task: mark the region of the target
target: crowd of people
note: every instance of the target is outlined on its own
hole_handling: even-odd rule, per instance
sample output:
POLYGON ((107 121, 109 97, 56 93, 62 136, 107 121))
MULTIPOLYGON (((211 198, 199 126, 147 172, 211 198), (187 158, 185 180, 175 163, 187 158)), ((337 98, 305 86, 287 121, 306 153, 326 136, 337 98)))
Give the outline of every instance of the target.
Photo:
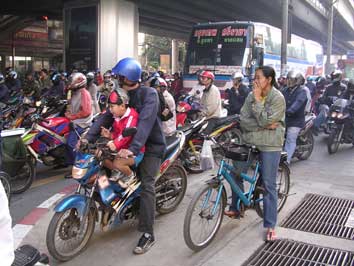
MULTIPOLYGON (((214 83, 215 77, 212 71, 203 70, 198 73, 198 84, 189 92, 184 92, 181 74, 175 73, 172 83, 167 82, 163 73, 149 73, 142 71, 140 64, 132 58, 124 58, 111 70, 104 72, 103 77, 98 69, 94 72, 82 73, 74 70, 69 77, 63 72, 52 72, 42 69, 38 76, 31 72, 26 73, 22 85, 15 71, 9 68, 4 75, 0 74, 0 102, 7 102, 12 95, 19 94, 36 99, 45 96, 55 96, 69 99, 69 105, 65 115, 73 124, 67 143, 67 165, 73 164, 80 134, 85 130, 89 129, 85 137, 86 142, 94 142, 100 135, 110 140, 107 145, 113 151, 119 153, 113 161, 105 160, 105 166, 112 170, 112 178, 123 187, 127 187, 137 177, 130 167, 139 164, 138 173, 141 183, 140 216, 138 229, 142 234, 133 252, 137 254, 146 253, 155 242, 154 230, 155 200, 154 180, 160 166, 166 146, 165 137, 176 131, 176 100, 185 93, 200 101, 202 108, 201 112, 209 121, 208 126, 205 130, 206 135, 213 127, 213 122, 221 117, 222 103, 220 90, 214 83), (135 136, 124 137, 122 133, 126 127, 137 127, 135 136), (92 125, 92 118, 97 113, 101 114, 92 125)), ((230 76, 234 85, 225 91, 225 97, 229 100, 228 115, 239 114, 244 141, 256 145, 260 152, 262 178, 266 192, 264 198, 264 226, 266 230, 266 240, 271 241, 276 239, 275 229, 277 217, 277 206, 276 179, 281 151, 285 150, 288 154, 289 165, 295 149, 298 135, 305 122, 305 116, 312 111, 317 114, 315 129, 319 131, 326 118, 326 113, 332 102, 331 97, 349 97, 348 88, 341 81, 343 75, 336 70, 331 74, 330 80, 320 76, 314 81, 305 79, 301 73, 290 71, 286 75, 276 80, 274 68, 264 65, 256 70, 252 89, 243 83, 244 75, 239 71, 230 76)), ((242 215, 235 205, 238 196, 233 194, 232 204, 225 214, 234 218, 242 215)), ((239 176, 235 175, 235 179, 242 189, 243 185, 239 176)), ((245 170, 240 162, 234 162, 235 167, 245 170)), ((352 89, 354 85, 351 80, 347 86, 352 89)))

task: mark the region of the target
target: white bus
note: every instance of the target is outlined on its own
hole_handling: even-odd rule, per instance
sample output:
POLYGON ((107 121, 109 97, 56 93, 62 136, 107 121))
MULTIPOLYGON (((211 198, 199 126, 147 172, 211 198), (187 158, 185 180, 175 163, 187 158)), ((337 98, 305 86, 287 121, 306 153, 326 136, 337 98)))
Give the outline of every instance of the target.
MULTIPOLYGON (((198 70, 210 70, 214 72, 215 76, 215 85, 222 91, 232 86, 230 77, 233 72, 240 71, 250 80, 253 79, 255 68, 262 65, 270 65, 276 70, 278 78, 280 73, 281 29, 262 23, 244 22, 234 22, 221 22, 197 24, 193 28, 188 47, 184 71, 183 82, 185 90, 191 89, 197 82, 197 74, 198 70)), ((301 71, 304 75, 318 75, 322 74, 323 68, 323 50, 320 44, 310 40, 307 40, 296 35, 291 34, 291 43, 287 47, 287 71, 295 70, 301 71)))

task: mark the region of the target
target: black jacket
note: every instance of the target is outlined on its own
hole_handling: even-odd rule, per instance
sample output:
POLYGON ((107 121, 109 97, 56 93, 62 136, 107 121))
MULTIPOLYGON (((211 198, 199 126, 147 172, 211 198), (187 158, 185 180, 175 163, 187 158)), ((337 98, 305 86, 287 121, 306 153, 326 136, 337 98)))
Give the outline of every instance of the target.
POLYGON ((0 84, 0 102, 3 102, 4 103, 8 101, 9 97, 9 91, 6 85, 4 84, 0 84))
POLYGON ((247 86, 246 86, 243 84, 241 84, 238 90, 237 90, 233 88, 229 89, 228 92, 229 102, 228 115, 239 114, 240 114, 240 111, 244 103, 246 98, 248 95, 250 91, 247 86))
MULTIPOLYGON (((129 106, 135 108, 139 114, 138 124, 136 133, 129 148, 134 154, 138 154, 142 146, 145 145, 145 156, 163 158, 166 147, 165 138, 162 129, 160 117, 158 116, 159 106, 159 101, 157 91, 153 88, 143 86, 128 93, 130 98, 129 102, 129 106)), ((109 110, 101 115, 91 127, 86 137, 90 142, 94 142, 100 134, 101 126, 108 128, 112 126, 113 122, 113 117, 109 110)))
POLYGON ((285 121, 287 129, 289 127, 300 127, 300 128, 304 127, 305 123, 305 109, 307 101, 307 97, 306 92, 301 85, 294 88, 295 89, 286 88, 283 90, 283 94, 286 102, 286 119, 285 121))
POLYGON ((335 97, 342 98, 346 90, 346 86, 340 83, 340 82, 336 82, 330 85, 326 88, 321 100, 321 102, 326 104, 330 107, 333 103, 333 100, 329 97, 335 97))

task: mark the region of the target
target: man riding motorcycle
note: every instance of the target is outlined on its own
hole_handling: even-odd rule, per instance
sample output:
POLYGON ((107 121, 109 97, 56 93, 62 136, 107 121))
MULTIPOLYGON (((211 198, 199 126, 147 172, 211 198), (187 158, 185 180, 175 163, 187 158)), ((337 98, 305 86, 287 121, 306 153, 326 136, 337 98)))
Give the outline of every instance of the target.
POLYGON ((286 151, 288 155, 287 160, 289 164, 296 148, 296 140, 301 129, 305 124, 305 109, 307 102, 307 97, 306 92, 302 85, 304 81, 303 77, 301 73, 295 73, 294 71, 290 71, 287 75, 287 87, 283 90, 283 94, 286 102, 286 130, 287 130, 284 150, 286 151))
POLYGON ((229 102, 228 115, 239 114, 242 107, 244 103, 246 98, 248 95, 250 91, 248 87, 242 83, 242 81, 244 77, 242 73, 240 72, 235 72, 231 77, 233 81, 233 86, 229 89, 227 90, 229 102))

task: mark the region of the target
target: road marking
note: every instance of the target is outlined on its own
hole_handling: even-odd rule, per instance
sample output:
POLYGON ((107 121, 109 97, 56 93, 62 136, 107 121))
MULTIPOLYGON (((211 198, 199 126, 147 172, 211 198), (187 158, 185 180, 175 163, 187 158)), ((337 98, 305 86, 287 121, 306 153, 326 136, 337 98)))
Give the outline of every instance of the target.
POLYGON ((13 228, 12 231, 13 229, 14 244, 14 248, 17 248, 24 238, 29 232, 33 227, 33 225, 16 224, 13 228))
POLYGON ((56 193, 58 194, 54 194, 53 196, 46 200, 37 207, 40 208, 46 208, 48 209, 55 203, 65 196, 67 195, 63 193, 56 193))
POLYGON ((64 179, 64 174, 61 174, 47 178, 39 179, 34 182, 33 183, 31 187, 32 188, 34 188, 45 185, 55 182, 61 179, 64 179))

